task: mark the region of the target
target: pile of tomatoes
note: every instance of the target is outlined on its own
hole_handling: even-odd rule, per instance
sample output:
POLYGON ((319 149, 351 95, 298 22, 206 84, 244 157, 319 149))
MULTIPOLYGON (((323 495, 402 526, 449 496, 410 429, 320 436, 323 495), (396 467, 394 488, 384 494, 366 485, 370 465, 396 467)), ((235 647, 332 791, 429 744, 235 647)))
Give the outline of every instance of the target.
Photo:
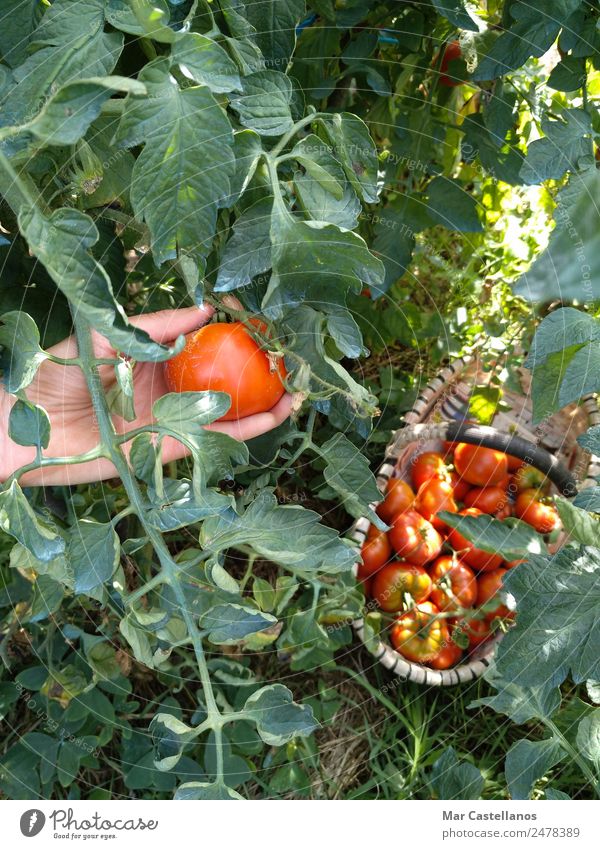
POLYGON ((378 516, 390 527, 386 533, 371 525, 361 551, 363 561, 357 572, 366 594, 383 613, 391 615, 390 638, 393 647, 407 659, 441 669, 452 667, 462 660, 464 651, 473 651, 514 618, 514 611, 507 606, 508 597, 502 589, 502 580, 507 571, 522 561, 507 562, 498 554, 482 550, 444 522, 439 515, 442 511, 475 516, 488 514, 500 520, 514 516, 530 524, 540 533, 548 534, 560 527, 556 507, 546 499, 549 481, 540 471, 503 452, 464 443, 446 443, 442 452, 426 451, 412 457, 410 471, 412 485, 399 478, 391 478, 387 485, 385 497, 377 509, 378 516))

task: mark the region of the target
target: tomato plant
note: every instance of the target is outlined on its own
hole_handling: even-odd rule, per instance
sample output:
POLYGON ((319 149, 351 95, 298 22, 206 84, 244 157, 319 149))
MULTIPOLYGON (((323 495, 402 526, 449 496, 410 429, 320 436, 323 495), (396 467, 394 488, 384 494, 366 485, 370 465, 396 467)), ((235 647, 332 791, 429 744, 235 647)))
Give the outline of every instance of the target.
MULTIPOLYGON (((515 565, 503 578, 520 614, 501 642, 470 737, 469 757, 485 753, 485 776, 454 753, 433 764, 440 729, 464 728, 464 699, 445 698, 443 727, 428 692, 386 692, 379 668, 360 648, 350 684, 342 665, 357 617, 389 619, 371 608, 352 572, 358 551, 345 537, 353 519, 366 516, 377 528, 365 544, 363 573, 387 568, 381 519, 393 526, 389 538, 416 568, 433 569, 443 542, 437 530, 414 510, 409 486, 390 483, 383 506, 373 473, 401 419, 419 400, 424 384, 457 356, 477 355, 487 375, 468 399, 448 398, 456 414, 489 424, 525 367, 532 380, 533 431, 545 443, 546 417, 598 389, 597 249, 598 4, 553 1, 541 26, 539 9, 513 3, 234 0, 35 0, 19 5, 5 0, 0 31, 0 338, 3 386, 0 398, 0 698, 0 796, 15 799, 129 798, 352 797, 537 798, 557 790, 584 797, 597 793, 597 680, 598 487, 556 506, 570 541, 551 556, 542 537, 519 519, 466 513, 479 524, 447 538, 476 571, 515 565), (347 766, 337 718, 342 704, 353 738, 361 741, 360 770, 347 766), (516 720, 520 735, 503 761, 493 710, 516 720), (377 740, 364 732, 361 686, 377 704, 377 740), (208 372, 189 384, 192 343, 208 372), (556 768, 567 755, 578 769, 556 768), (470 766, 479 776, 463 787, 470 766)), ((458 479, 441 453, 415 461, 415 489, 432 479, 452 482, 454 502, 463 504, 471 487, 504 486, 508 470, 531 482, 515 461, 454 445, 458 479)), ((430 609, 403 614, 392 632, 406 653, 447 669, 453 663, 445 618, 434 620, 430 609)), ((600 455, 596 428, 578 436, 582 448, 600 455)), ((488 623, 474 618, 472 641, 489 636, 488 623)), ((544 502, 524 507, 544 519, 553 509, 544 502)))

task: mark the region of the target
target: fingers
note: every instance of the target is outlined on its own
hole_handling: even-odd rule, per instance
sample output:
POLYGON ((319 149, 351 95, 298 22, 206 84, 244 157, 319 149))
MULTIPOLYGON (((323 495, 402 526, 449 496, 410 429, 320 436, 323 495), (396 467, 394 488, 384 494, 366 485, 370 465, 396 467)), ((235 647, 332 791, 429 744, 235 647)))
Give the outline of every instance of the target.
POLYGON ((215 309, 207 304, 199 308, 195 306, 187 308, 160 311, 155 313, 135 316, 130 317, 130 323, 147 332, 155 342, 163 344, 174 341, 179 335, 188 333, 206 324, 214 314, 215 309))
POLYGON ((207 428, 228 434, 239 441, 244 441, 266 433, 281 424, 289 417, 292 407, 292 396, 287 392, 271 410, 234 421, 222 422, 217 422, 207 426, 207 428))

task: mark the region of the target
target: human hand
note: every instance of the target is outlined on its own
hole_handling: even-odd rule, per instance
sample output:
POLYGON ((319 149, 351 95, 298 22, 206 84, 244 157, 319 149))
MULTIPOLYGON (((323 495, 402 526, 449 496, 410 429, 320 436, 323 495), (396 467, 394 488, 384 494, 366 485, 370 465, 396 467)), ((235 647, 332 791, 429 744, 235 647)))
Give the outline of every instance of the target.
MULTIPOLYGON (((44 360, 26 394, 28 399, 46 410, 51 422, 51 436, 48 448, 44 450, 44 458, 54 458, 86 453, 98 445, 100 436, 90 395, 82 371, 76 366, 66 366, 44 360)), ((134 395, 136 418, 131 423, 116 415, 112 417, 116 431, 120 434, 153 423, 152 408, 155 401, 169 391, 165 382, 162 363, 136 362, 133 368, 134 395)), ((206 324, 215 312, 212 307, 193 307, 132 317, 129 321, 148 333, 154 341, 169 345, 181 334, 186 334, 206 324)), ((23 485, 61 485, 95 481, 114 477, 116 472, 112 462, 103 457, 86 463, 44 467, 25 473, 20 480, 23 485)), ((218 422, 206 427, 228 434, 237 440, 244 441, 260 435, 281 424, 290 415, 292 398, 286 393, 271 410, 235 421, 218 422)), ((8 416, 15 397, 3 393, 0 402, 1 475, 3 481, 17 469, 35 459, 35 448, 16 445, 8 436, 8 416)), ((165 463, 178 459, 190 453, 176 440, 167 436, 163 441, 162 457, 165 463)), ((64 359, 77 357, 78 352, 75 337, 71 336, 49 349, 49 353, 64 359)), ((93 331, 94 355, 99 359, 115 358, 116 353, 106 338, 93 331)), ((105 392, 116 384, 114 366, 100 364, 99 371, 105 392)), ((122 445, 127 455, 130 442, 122 445)))

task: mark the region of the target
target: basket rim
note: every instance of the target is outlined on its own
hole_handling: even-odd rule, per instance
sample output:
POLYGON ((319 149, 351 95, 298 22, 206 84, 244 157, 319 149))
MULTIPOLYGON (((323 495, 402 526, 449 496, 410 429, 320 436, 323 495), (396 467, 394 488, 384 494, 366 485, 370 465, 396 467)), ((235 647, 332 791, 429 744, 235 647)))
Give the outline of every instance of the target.
MULTIPOLYGON (((497 646, 503 635, 498 634, 476 649, 470 660, 445 670, 439 670, 408 660, 389 644, 379 639, 375 648, 368 647, 364 632, 364 617, 352 621, 352 627, 369 652, 390 671, 405 681, 432 686, 452 686, 473 681, 482 676, 493 660, 497 646)), ((472 356, 455 359, 431 380, 420 394, 412 409, 404 417, 404 423, 392 433, 376 476, 378 488, 382 496, 389 479, 394 474, 399 455, 409 445, 417 440, 438 439, 451 422, 444 420, 437 422, 424 422, 420 419, 423 410, 442 389, 456 380, 468 365, 472 365, 476 359, 472 356), (408 438, 416 429, 417 439, 408 438), (428 438, 429 431, 435 434, 428 438)), ((600 423, 600 410, 593 394, 582 397, 580 404, 586 414, 590 424, 600 423)), ((363 516, 354 521, 349 537, 362 546, 371 523, 369 519, 363 516)), ((596 482, 590 471, 594 466, 600 471, 600 459, 590 453, 586 471, 586 476, 581 483, 583 487, 596 482)), ((381 499, 368 505, 373 511, 381 503, 381 499)), ((359 565, 358 561, 353 564, 353 575, 357 576, 359 565)), ((489 427, 484 430, 502 433, 498 428, 489 427)), ((563 464, 549 452, 545 452, 564 468, 563 464)), ((566 497, 574 497, 576 490, 566 497)))

